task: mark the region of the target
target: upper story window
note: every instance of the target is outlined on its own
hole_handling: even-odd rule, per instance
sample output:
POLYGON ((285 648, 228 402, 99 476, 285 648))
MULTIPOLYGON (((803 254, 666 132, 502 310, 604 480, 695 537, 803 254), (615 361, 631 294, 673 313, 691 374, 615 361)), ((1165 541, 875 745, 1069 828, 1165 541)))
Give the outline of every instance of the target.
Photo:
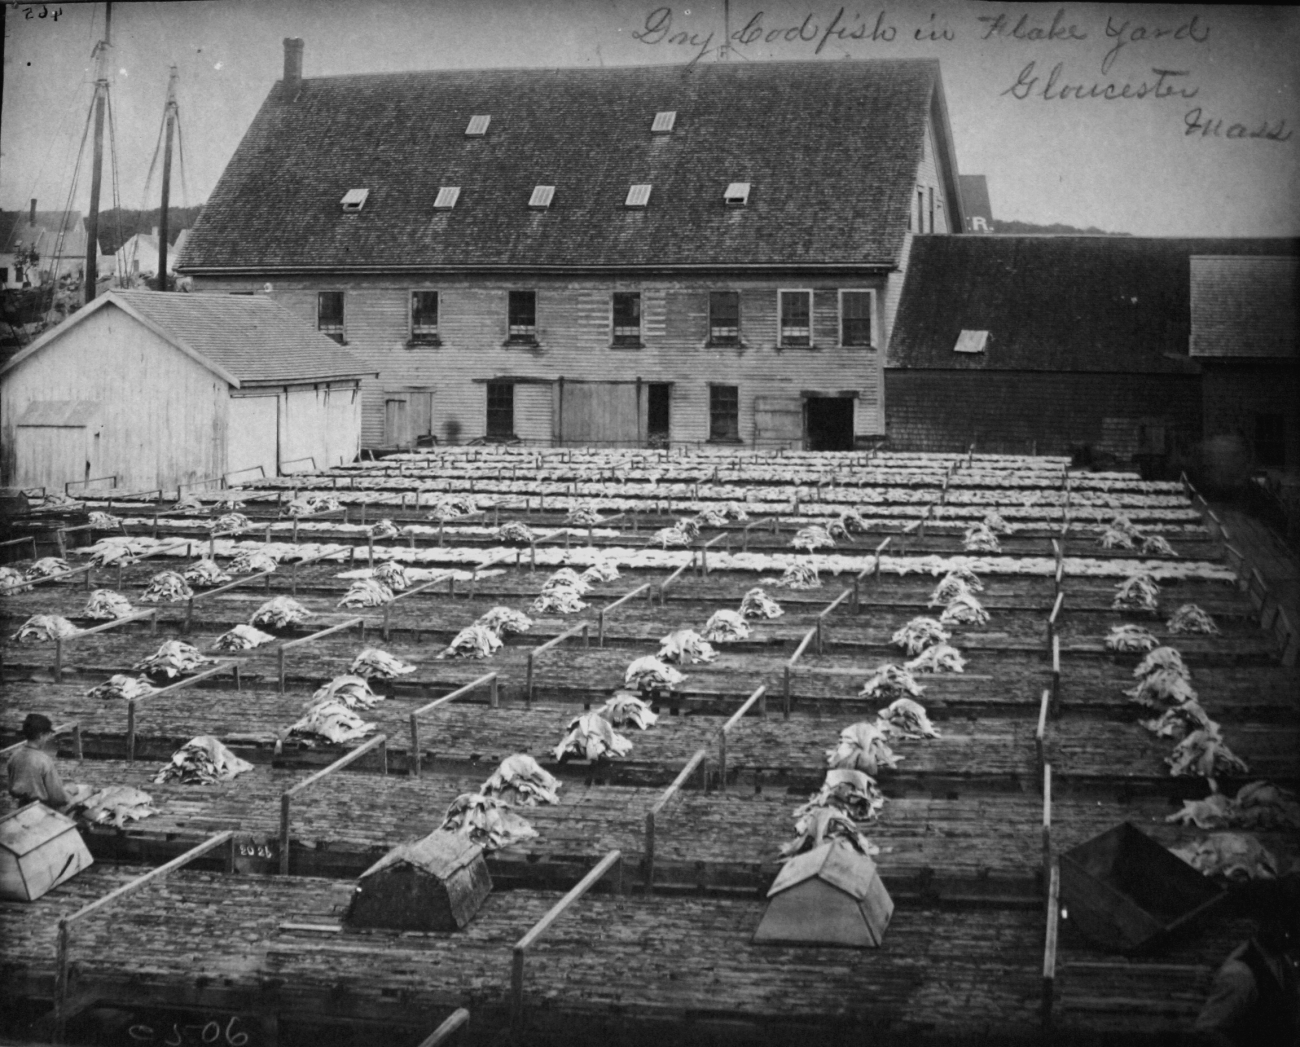
POLYGON ((641 300, 639 292, 614 292, 612 303, 612 341, 614 345, 637 346, 641 345, 641 300))
POLYGON ((779 291, 779 345, 783 347, 810 347, 812 343, 811 313, 812 295, 811 290, 779 291))
POLYGON ((709 301, 709 343, 719 345, 732 345, 739 344, 739 293, 735 291, 710 292, 709 301))
POLYGON ((344 291, 326 291, 318 293, 318 330, 332 338, 341 344, 345 344, 345 330, 344 291))
POLYGON ((508 296, 508 340, 512 342, 536 343, 536 291, 517 291, 511 290, 508 296))
POLYGON ((411 340, 418 343, 431 344, 438 344, 438 328, 439 296, 437 291, 412 291, 411 296, 411 340))
POLYGON ((874 291, 867 289, 861 290, 840 290, 840 345, 846 346, 869 347, 873 345, 872 321, 873 317, 874 291))

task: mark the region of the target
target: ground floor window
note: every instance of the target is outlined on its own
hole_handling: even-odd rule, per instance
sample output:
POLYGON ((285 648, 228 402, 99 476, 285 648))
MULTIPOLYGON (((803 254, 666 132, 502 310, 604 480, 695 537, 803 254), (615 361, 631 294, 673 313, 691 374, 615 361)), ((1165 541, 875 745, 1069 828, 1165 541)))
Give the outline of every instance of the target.
POLYGON ((739 407, 738 386, 711 385, 710 390, 710 440, 739 442, 739 427, 738 423, 739 407))
POLYGON ((1268 467, 1283 467, 1285 463, 1285 422, 1284 415, 1280 413, 1258 413, 1255 417, 1255 430, 1254 447, 1255 457, 1258 465, 1268 467))
POLYGON ((488 436, 510 437, 514 435, 514 384, 507 382, 493 382, 487 384, 487 405, 486 432, 488 436))

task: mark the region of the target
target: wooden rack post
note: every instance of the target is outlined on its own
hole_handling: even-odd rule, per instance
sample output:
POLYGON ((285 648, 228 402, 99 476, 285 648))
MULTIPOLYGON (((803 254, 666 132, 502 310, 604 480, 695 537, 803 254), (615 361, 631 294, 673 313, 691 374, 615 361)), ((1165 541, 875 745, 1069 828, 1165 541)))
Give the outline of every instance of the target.
POLYGON ((1060 701, 1061 674, 1060 651, 1060 640, 1059 635, 1054 635, 1052 645, 1052 679, 1051 696, 1052 712, 1054 716, 1058 714, 1060 701))
POLYGON ((330 774, 354 762, 374 748, 379 747, 381 774, 386 775, 388 771, 387 752, 387 735, 377 734, 338 760, 286 790, 281 797, 280 842, 280 875, 288 875, 290 867, 289 857, 290 849, 290 819, 292 798, 330 774))
POLYGON ((718 732, 719 746, 719 789, 724 792, 727 787, 727 739, 730 731, 756 703, 760 703, 760 716, 766 718, 766 700, 767 687, 764 685, 757 688, 746 700, 741 706, 726 722, 718 732))
POLYGON ((238 660, 231 659, 222 661, 218 664, 207 669, 143 696, 129 699, 127 705, 127 763, 134 763, 136 754, 137 726, 137 708, 140 703, 182 690, 224 671, 232 670, 237 682, 239 678, 240 664, 238 660))
POLYGON ((788 719, 790 714, 791 700, 791 670, 804 653, 808 645, 816 635, 818 631, 817 625, 809 629, 800 642, 791 658, 786 663, 783 669, 783 718, 788 719))
POLYGON ((499 708, 499 673, 493 672, 484 675, 457 689, 409 713, 409 723, 411 739, 411 750, 408 756, 408 770, 412 777, 419 778, 421 774, 421 744, 417 718, 470 693, 485 685, 489 686, 489 707, 499 708))
POLYGON ((151 618, 151 635, 156 635, 159 608, 138 611, 91 628, 81 630, 69 636, 55 638, 55 657, 52 672, 55 684, 62 682, 62 677, 65 645, 80 640, 87 636, 107 631, 147 618, 151 618))
POLYGON ((561 642, 582 631, 584 639, 584 646, 589 646, 589 634, 590 622, 583 620, 575 624, 560 634, 536 648, 529 651, 526 656, 526 672, 525 699, 526 707, 531 708, 534 691, 534 670, 536 658, 561 642))
POLYGON ((365 617, 357 616, 340 623, 304 637, 281 644, 276 651, 277 657, 277 665, 278 687, 279 693, 284 694, 286 690, 286 672, 285 655, 288 650, 307 644, 352 627, 356 625, 364 638, 365 617))
POLYGON ((1050 689, 1044 689, 1041 700, 1039 714, 1035 736, 1035 741, 1038 767, 1041 775, 1046 764, 1046 733, 1051 693, 1050 689))
POLYGON ((1059 863, 1052 863, 1050 868, 1048 888, 1042 991, 1042 1023, 1045 1036, 1050 1034, 1055 991, 1056 962, 1060 908, 1059 899, 1059 863))
POLYGON ((657 819, 667 803, 681 788, 697 767, 701 768, 702 789, 707 788, 707 749, 701 748, 695 752, 673 782, 664 792, 646 815, 644 851, 645 871, 645 888, 647 894, 652 893, 654 876, 655 860, 657 819))
POLYGON ((1042 865, 1044 876, 1044 886, 1046 886, 1052 863, 1051 832, 1051 799, 1052 765, 1048 761, 1043 768, 1042 787, 1043 791, 1042 826, 1042 865))
POLYGON ((66 1025, 72 1009, 69 1005, 70 959, 73 924, 120 901, 127 896, 181 868, 224 844, 232 844, 232 854, 228 865, 233 863, 234 830, 226 830, 213 836, 174 859, 140 876, 99 899, 84 906, 69 916, 59 919, 57 928, 56 971, 54 1002, 54 1043, 63 1043, 66 1033, 66 1025))
POLYGON ((621 894, 621 851, 611 850, 554 906, 512 947, 511 1006, 511 1024, 516 1034, 522 1030, 524 1019, 524 988, 525 960, 528 951, 553 923, 598 882, 604 877, 611 867, 619 865, 615 890, 621 894))
POLYGON ((598 647, 604 648, 605 624, 606 615, 624 603, 642 593, 652 589, 652 583, 644 583, 623 596, 598 610, 598 647))

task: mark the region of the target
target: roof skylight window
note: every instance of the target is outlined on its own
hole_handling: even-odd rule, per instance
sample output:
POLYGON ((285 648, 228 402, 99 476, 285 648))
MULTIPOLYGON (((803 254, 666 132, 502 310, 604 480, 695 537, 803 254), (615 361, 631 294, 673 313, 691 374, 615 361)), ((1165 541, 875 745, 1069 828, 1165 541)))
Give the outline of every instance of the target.
POLYGON ((630 208, 647 208, 652 188, 652 184, 633 184, 629 189, 624 206, 630 208))
POLYGON ((954 347, 954 352, 973 353, 984 353, 987 344, 989 332, 985 330, 962 330, 954 347))
POLYGON ((460 191, 460 187, 440 187, 434 202, 434 208, 448 210, 454 208, 458 200, 460 191))
POLYGON ((652 125, 652 133, 666 134, 672 132, 674 128, 676 115, 676 111, 661 111, 656 113, 652 125))
POLYGON ((529 207, 536 209, 546 209, 550 207, 553 199, 555 188, 553 185, 536 185, 533 190, 529 202, 529 207))
POLYGON ((745 182, 729 183, 724 195, 725 204, 730 207, 744 207, 747 203, 751 183, 745 182))
POLYGON ((365 188, 355 188, 347 191, 340 201, 342 208, 345 212, 356 212, 361 210, 365 203, 368 197, 369 190, 365 188))
POLYGON ((465 133, 469 137, 481 137, 486 135, 491 119, 491 115, 472 115, 465 133))

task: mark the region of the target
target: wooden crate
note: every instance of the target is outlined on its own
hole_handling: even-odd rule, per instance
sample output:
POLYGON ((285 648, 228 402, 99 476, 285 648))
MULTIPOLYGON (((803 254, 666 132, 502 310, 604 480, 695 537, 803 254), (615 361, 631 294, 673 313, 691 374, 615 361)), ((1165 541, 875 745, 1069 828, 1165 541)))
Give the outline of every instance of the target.
POLYGON ((1060 900, 1069 920, 1096 944, 1122 953, 1153 949, 1175 931, 1200 917, 1227 897, 1224 889, 1126 822, 1060 855, 1060 900))
POLYGON ((417 842, 398 846, 362 874, 349 905, 346 922, 353 926, 425 931, 453 931, 466 927, 493 888, 481 847, 454 833, 437 831, 417 842))
POLYGON ((834 839, 788 861, 779 872, 768 893, 769 903, 753 939, 757 943, 879 947, 893 912, 893 903, 881 880, 874 862, 844 841, 834 839))
POLYGON ((0 900, 34 901, 92 864, 93 860, 72 819, 38 802, 34 802, 0 818, 0 900))

